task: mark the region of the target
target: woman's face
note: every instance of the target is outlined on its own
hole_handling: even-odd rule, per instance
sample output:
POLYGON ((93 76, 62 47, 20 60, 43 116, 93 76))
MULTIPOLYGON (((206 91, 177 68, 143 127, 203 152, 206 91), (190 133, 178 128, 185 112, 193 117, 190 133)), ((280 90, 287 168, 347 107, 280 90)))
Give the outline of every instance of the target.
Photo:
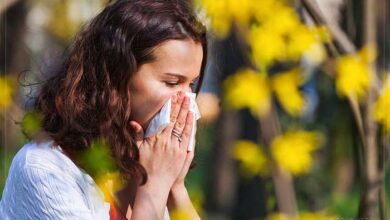
POLYGON ((155 61, 141 65, 137 72, 132 76, 130 88, 131 96, 131 119, 139 123, 145 131, 150 121, 159 111, 168 99, 175 93, 179 91, 187 92, 191 92, 192 83, 196 81, 199 76, 203 57, 203 50, 201 44, 189 39, 185 40, 169 40, 162 43, 155 48, 153 53, 155 61))

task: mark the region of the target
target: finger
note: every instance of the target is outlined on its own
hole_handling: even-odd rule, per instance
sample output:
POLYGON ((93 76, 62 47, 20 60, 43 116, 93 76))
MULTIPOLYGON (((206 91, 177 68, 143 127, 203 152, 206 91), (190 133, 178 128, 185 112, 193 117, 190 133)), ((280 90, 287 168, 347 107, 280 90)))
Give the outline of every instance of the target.
POLYGON ((135 121, 131 121, 130 124, 130 125, 134 132, 134 137, 137 145, 139 148, 142 143, 144 138, 144 134, 143 129, 141 125, 135 121))
POLYGON ((172 131, 174 125, 178 116, 182 102, 184 97, 184 93, 180 91, 177 95, 177 101, 175 102, 174 103, 172 99, 172 102, 170 118, 170 122, 169 124, 163 131, 164 134, 163 135, 169 134, 170 135, 172 131))
POLYGON ((189 110, 189 107, 190 101, 189 97, 185 97, 181 106, 181 108, 178 116, 175 123, 174 128, 180 135, 183 131, 185 125, 187 114, 189 110))
POLYGON ((187 150, 189 142, 189 141, 191 137, 193 126, 192 127, 193 119, 193 113, 189 111, 187 114, 186 121, 184 129, 182 133, 182 140, 180 148, 187 150))
POLYGON ((173 96, 171 110, 170 118, 170 122, 175 122, 179 112, 182 101, 183 100, 181 94, 179 93, 174 95, 173 96))

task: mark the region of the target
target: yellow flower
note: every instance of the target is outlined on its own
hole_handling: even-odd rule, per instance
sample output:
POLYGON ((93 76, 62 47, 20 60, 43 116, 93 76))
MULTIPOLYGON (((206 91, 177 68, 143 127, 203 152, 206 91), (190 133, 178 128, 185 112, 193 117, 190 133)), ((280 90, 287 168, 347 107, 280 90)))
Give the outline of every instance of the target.
POLYGON ((271 82, 273 90, 274 90, 279 101, 283 107, 289 114, 293 116, 297 116, 301 115, 304 109, 304 105, 305 103, 304 98, 300 91, 299 92, 299 87, 302 83, 302 77, 298 69, 294 69, 283 73, 276 74, 271 78, 271 82))
POLYGON ((177 209, 170 212, 170 218, 173 220, 190 220, 191 218, 189 214, 185 210, 181 209, 177 209))
POLYGON ((327 57, 327 53, 325 48, 323 44, 316 42, 318 43, 313 44, 307 51, 306 49, 304 56, 309 59, 312 63, 318 65, 324 61, 327 57))
POLYGON ((224 0, 227 2, 228 6, 228 13, 230 13, 233 19, 239 23, 237 24, 244 25, 248 25, 251 15, 251 8, 253 0, 239 0, 241 1, 233 0, 224 0))
POLYGON ((224 99, 227 105, 232 108, 235 109, 249 108, 249 109, 254 116, 265 116, 269 112, 270 108, 270 91, 267 78, 265 74, 260 74, 248 69, 244 69, 226 79, 223 84, 225 94, 224 95, 224 99))
POLYGON ((264 70, 270 65, 276 61, 284 61, 288 58, 294 61, 299 60, 304 53, 311 48, 314 43, 321 42, 330 41, 329 35, 324 27, 318 27, 310 28, 300 22, 299 18, 294 9, 287 4, 284 0, 226 0, 198 0, 207 13, 211 20, 211 24, 217 37, 226 37, 231 29, 231 24, 234 22, 241 26, 248 27, 252 24, 256 24, 255 27, 250 29, 249 33, 244 33, 248 38, 252 51, 251 55, 254 63, 264 70))
POLYGON ((266 157, 261 149, 261 147, 250 141, 244 140, 240 140, 235 143, 232 154, 235 159, 241 162, 239 167, 242 174, 246 176, 263 175, 267 174, 268 170, 267 169, 267 161, 266 157))
POLYGON ((260 23, 264 22, 275 15, 275 12, 282 10, 282 9, 287 6, 285 5, 283 0, 282 1, 268 0, 259 0, 261 1, 252 0, 251 4, 252 12, 254 16, 260 23))
POLYGON ((115 193, 121 190, 124 186, 124 185, 121 179, 120 173, 118 171, 114 172, 108 172, 104 174, 97 177, 97 184, 102 191, 103 192, 105 201, 110 202, 114 199, 116 199, 115 197, 115 193))
POLYGON ((326 26, 320 25, 313 28, 314 33, 315 31, 317 38, 318 36, 318 41, 322 42, 326 42, 327 43, 331 42, 332 38, 331 34, 329 32, 328 28, 326 26))
POLYGON ((228 33, 229 34, 231 27, 231 21, 225 17, 216 17, 210 21, 212 26, 216 37, 221 39, 227 37, 228 33))
POLYGON ((388 82, 387 82, 382 91, 380 96, 376 102, 374 106, 374 114, 375 120, 383 124, 385 132, 390 134, 390 87, 390 83, 388 82))
POLYGON ((275 61, 280 61, 285 60, 286 56, 286 44, 282 36, 278 33, 268 28, 264 28, 259 26, 255 26, 251 28, 249 35, 249 41, 252 48, 252 58, 254 63, 260 67, 265 69, 275 61))
POLYGON ((369 45, 364 46, 358 53, 359 56, 363 62, 368 63, 374 62, 377 56, 377 51, 375 46, 371 44, 367 44, 369 45))
POLYGON ((14 90, 13 82, 13 78, 7 77, 2 76, 1 78, 0 76, 0 108, 4 108, 8 107, 11 103, 12 101, 12 97, 14 90))
POLYGON ((360 100, 365 97, 366 92, 372 80, 372 73, 369 68, 369 64, 375 59, 375 51, 368 47, 364 47, 359 54, 346 56, 342 57, 337 60, 336 67, 336 85, 337 91, 340 96, 356 96, 360 100))
POLYGON ((328 214, 324 211, 320 211, 316 212, 304 212, 300 213, 299 218, 299 220, 317 220, 334 219, 339 219, 335 216, 330 214, 328 214))
POLYGON ((230 31, 232 19, 232 15, 229 12, 229 7, 226 1, 224 0, 201 0, 200 3, 201 5, 206 11, 211 20, 211 25, 217 37, 222 38, 226 37, 227 35, 230 31))
POLYGON ((272 213, 268 215, 266 219, 267 220, 294 220, 294 219, 285 214, 281 213, 272 213))
POLYGON ((333 219, 337 219, 337 217, 328 215, 325 212, 321 211, 319 212, 305 212, 299 213, 299 216, 297 217, 291 217, 285 214, 281 213, 271 213, 271 214, 267 216, 266 220, 318 220, 333 219))
POLYGON ((290 34, 288 38, 287 51, 288 55, 291 60, 299 60, 304 53, 309 50, 311 46, 315 44, 317 42, 315 32, 306 26, 304 25, 296 25, 293 30, 290 34))
POLYGON ((262 24, 264 28, 273 30, 276 33, 280 35, 284 35, 285 36, 293 32, 296 33, 296 28, 300 26, 299 18, 298 17, 293 9, 289 7, 280 7, 275 14, 275 9, 271 10, 268 8, 267 10, 272 12, 274 16, 270 16, 262 24))
POLYGON ((295 175, 306 173, 310 169, 312 165, 312 152, 318 148, 320 143, 320 137, 317 133, 313 132, 301 131, 290 131, 275 138, 271 145, 271 152, 273 157, 279 166, 295 175))

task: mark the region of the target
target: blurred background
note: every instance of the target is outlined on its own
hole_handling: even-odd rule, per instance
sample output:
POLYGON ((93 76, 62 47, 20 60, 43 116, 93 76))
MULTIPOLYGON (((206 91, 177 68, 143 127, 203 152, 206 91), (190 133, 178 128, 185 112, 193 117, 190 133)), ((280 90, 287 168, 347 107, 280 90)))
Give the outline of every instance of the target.
MULTIPOLYGON (((390 153, 390 45, 389 0, 194 0, 195 9, 199 18, 209 29, 209 54, 205 81, 197 100, 202 115, 197 134, 196 160, 197 165, 189 174, 186 182, 191 198, 204 219, 389 219, 390 175, 388 158, 390 153)), ((39 117, 30 112, 39 84, 64 56, 75 34, 95 15, 103 8, 107 1, 103 0, 1 0, 0 7, 0 97, 1 145, 0 198, 13 156, 27 141, 23 131, 32 131, 40 128, 39 117)))

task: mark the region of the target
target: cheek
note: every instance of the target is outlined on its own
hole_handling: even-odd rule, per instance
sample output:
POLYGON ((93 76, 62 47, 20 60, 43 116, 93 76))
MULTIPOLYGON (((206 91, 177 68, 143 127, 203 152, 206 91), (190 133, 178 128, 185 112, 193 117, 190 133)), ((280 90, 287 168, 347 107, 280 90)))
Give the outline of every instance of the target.
POLYGON ((160 89, 158 88, 157 87, 151 95, 149 101, 150 102, 146 104, 149 106, 148 112, 150 113, 150 117, 152 117, 159 112, 159 111, 170 97, 175 93, 167 88, 163 88, 161 87, 160 89))
POLYGON ((167 87, 164 88, 164 85, 160 85, 157 83, 145 89, 142 93, 134 94, 134 98, 132 106, 132 110, 134 119, 140 123, 145 127, 147 127, 147 125, 150 121, 159 111, 165 103, 174 92, 167 87))

